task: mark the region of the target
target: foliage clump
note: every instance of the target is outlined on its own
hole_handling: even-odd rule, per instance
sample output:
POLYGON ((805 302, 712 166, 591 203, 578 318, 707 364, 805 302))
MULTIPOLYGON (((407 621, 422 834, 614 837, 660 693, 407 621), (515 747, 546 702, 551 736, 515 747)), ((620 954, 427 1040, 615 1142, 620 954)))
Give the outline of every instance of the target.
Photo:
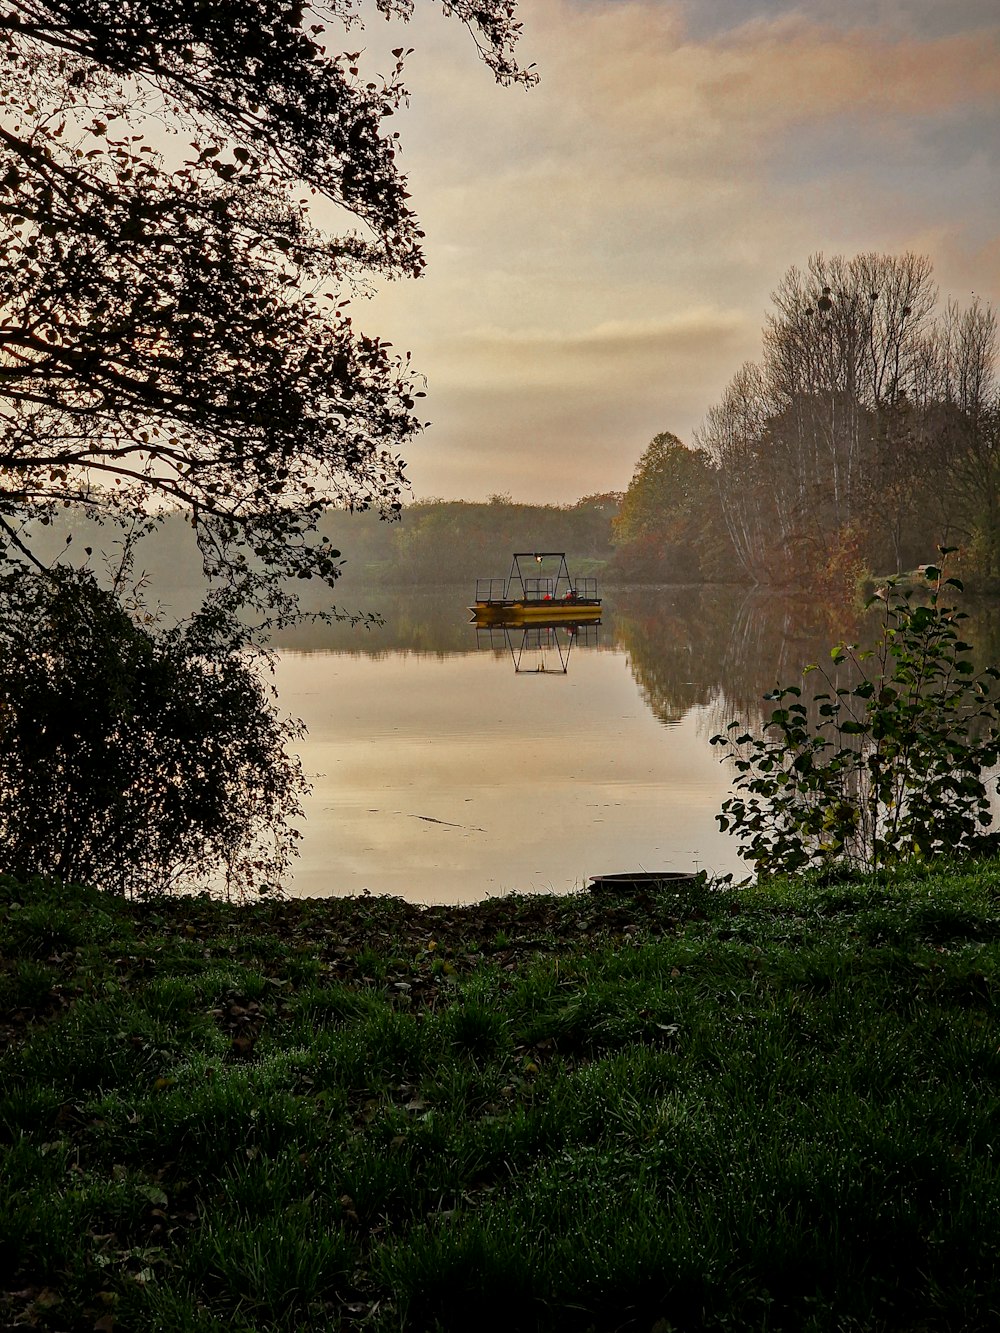
POLYGON ((1000 671, 993 665, 976 671, 971 646, 960 635, 965 613, 940 601, 944 588, 962 591, 961 583, 933 564, 922 569, 927 600, 892 579, 873 601, 882 603, 881 627, 873 649, 842 643, 831 651, 831 666, 811 666, 825 687, 806 697, 799 685, 778 686, 764 697, 775 704, 762 735, 754 735, 737 720, 711 739, 736 763, 735 794, 724 803, 717 821, 741 840, 740 852, 759 871, 793 872, 840 863, 870 873, 902 860, 982 853, 995 847, 987 780, 1000 758, 1000 722, 996 711, 1000 671))
POLYGON ((58 568, 46 574, 9 574, 0 583, 0 869, 24 877, 43 872, 70 881, 91 882, 113 892, 146 894, 185 885, 217 882, 230 891, 267 888, 281 878, 298 836, 291 826, 304 785, 299 765, 284 749, 296 729, 274 710, 265 685, 238 643, 221 644, 199 618, 167 632, 139 622, 87 573, 58 568))
POLYGON ((640 458, 613 525, 614 538, 617 549, 613 569, 617 578, 624 582, 647 583, 652 582, 679 583, 729 579, 736 562, 719 499, 719 486, 714 462, 704 450, 687 448, 674 434, 664 431, 655 436, 640 458))

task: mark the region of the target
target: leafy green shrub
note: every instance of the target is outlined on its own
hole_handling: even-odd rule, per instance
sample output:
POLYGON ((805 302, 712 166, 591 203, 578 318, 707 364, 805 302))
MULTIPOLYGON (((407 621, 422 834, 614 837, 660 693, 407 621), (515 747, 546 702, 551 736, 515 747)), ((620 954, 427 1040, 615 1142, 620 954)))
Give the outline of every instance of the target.
POLYGON ((780 686, 764 697, 776 705, 759 737, 735 721, 711 743, 722 746, 737 768, 736 794, 723 804, 719 826, 741 838, 740 852, 757 870, 790 872, 837 863, 870 872, 899 861, 989 851, 995 842, 986 776, 1000 757, 997 693, 1000 670, 990 665, 977 673, 959 629, 964 613, 940 603, 943 588, 963 588, 937 565, 923 568, 929 595, 923 602, 893 581, 871 603, 883 602, 882 621, 874 649, 842 644, 831 650, 832 665, 849 670, 854 683, 838 684, 826 667, 806 667, 819 672, 825 687, 806 700, 799 685, 780 686))
POLYGON ((304 785, 299 764, 284 749, 296 730, 277 715, 242 643, 215 632, 205 615, 175 629, 162 632, 129 612, 114 593, 101 588, 88 572, 58 567, 41 573, 15 572, 0 579, 0 869, 26 880, 36 874, 90 883, 116 893, 152 893, 219 880, 235 892, 266 889, 281 879, 298 835, 288 822, 297 814, 304 785))

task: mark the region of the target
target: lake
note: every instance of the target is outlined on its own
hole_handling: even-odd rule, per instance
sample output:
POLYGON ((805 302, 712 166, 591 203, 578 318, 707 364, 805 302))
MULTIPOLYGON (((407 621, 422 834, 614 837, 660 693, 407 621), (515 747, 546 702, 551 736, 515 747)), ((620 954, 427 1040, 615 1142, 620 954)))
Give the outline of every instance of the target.
POLYGON ((301 852, 287 890, 294 895, 394 894, 415 901, 458 904, 512 891, 566 892, 584 886, 592 875, 638 869, 744 874, 733 839, 719 832, 715 817, 728 792, 731 774, 708 739, 734 717, 759 716, 760 696, 778 680, 795 681, 805 664, 827 654, 831 643, 857 630, 849 614, 839 619, 810 601, 779 599, 738 588, 631 589, 606 596, 602 623, 574 639, 564 630, 538 637, 478 631, 468 621, 469 589, 444 587, 415 592, 344 588, 340 604, 382 614, 382 628, 303 627, 279 640, 276 679, 281 707, 303 720, 309 731, 299 750, 313 790, 307 801, 301 852))

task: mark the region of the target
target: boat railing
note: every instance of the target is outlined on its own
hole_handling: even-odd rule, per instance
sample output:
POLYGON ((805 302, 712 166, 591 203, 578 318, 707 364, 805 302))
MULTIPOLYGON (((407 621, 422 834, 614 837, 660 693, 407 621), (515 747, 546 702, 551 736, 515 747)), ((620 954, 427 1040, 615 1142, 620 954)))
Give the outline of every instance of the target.
POLYGON ((555 591, 555 580, 551 578, 523 579, 524 596, 526 601, 538 601, 553 600, 555 591))
POLYGON ((506 596, 507 582, 504 578, 477 578, 476 585, 476 602, 499 602, 505 600, 506 596))
POLYGON ((566 574, 561 573, 556 577, 524 577, 517 572, 506 578, 476 578, 476 602, 498 604, 517 601, 528 603, 568 600, 596 602, 598 598, 596 577, 584 577, 572 582, 566 574))

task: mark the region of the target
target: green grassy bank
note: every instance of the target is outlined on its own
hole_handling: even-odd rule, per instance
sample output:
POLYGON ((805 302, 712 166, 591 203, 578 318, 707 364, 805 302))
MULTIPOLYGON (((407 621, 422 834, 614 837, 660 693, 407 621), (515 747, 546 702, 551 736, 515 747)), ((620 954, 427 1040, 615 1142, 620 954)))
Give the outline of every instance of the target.
POLYGON ((135 906, 82 890, 0 881, 0 1274, 0 1325, 56 1330, 634 1330, 982 1330, 1000 1327, 1000 1034, 1000 867, 902 877, 888 886, 775 884, 754 889, 599 902, 595 897, 496 899, 469 909, 423 909, 374 898, 232 907, 198 898, 135 906))

